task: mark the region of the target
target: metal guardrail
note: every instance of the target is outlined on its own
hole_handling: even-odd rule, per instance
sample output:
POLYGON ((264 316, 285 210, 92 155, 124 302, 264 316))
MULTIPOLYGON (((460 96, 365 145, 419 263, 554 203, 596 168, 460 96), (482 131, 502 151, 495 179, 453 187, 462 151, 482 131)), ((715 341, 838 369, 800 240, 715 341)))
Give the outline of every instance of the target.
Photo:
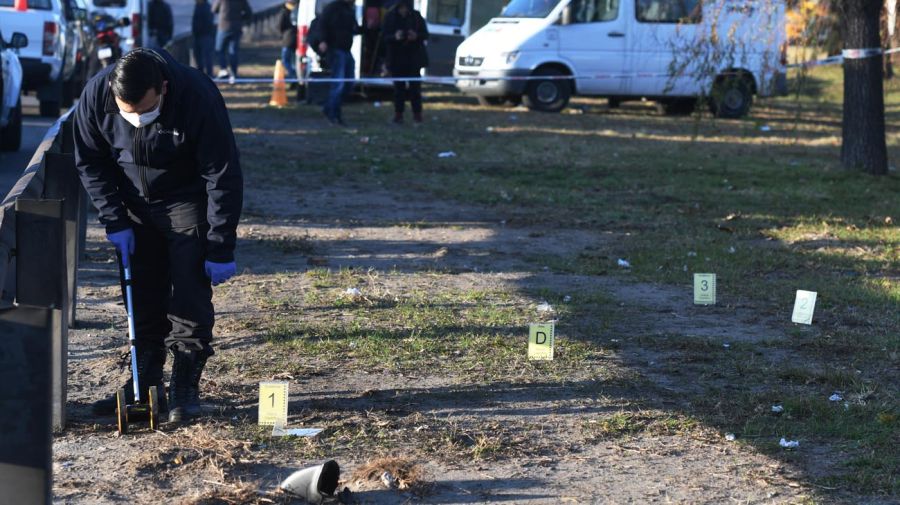
POLYGON ((22 175, 0 206, 0 354, 0 494, 11 503, 49 503, 51 490, 51 434, 64 428, 67 379, 67 331, 74 325, 77 289, 77 268, 84 249, 86 230, 87 199, 75 169, 72 128, 72 109, 50 128, 22 175))

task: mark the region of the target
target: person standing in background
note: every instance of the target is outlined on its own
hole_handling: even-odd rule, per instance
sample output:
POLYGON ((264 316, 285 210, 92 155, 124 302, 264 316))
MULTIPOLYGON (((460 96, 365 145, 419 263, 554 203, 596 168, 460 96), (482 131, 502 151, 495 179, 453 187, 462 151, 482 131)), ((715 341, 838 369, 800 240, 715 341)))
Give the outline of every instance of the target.
POLYGON ((195 6, 192 18, 192 31, 194 43, 194 57, 197 67, 208 76, 213 77, 213 58, 216 29, 212 12, 211 7, 207 0, 196 0, 195 6))
MULTIPOLYGON (((387 50, 386 66, 392 77, 396 78, 409 77, 418 79, 421 75, 421 69, 428 65, 425 41, 429 35, 426 24, 420 13, 413 9, 412 0, 401 0, 386 16, 383 32, 387 50)), ((395 113, 393 121, 397 125, 403 123, 405 101, 409 100, 413 114, 413 119, 417 124, 423 121, 422 108, 421 81, 395 81, 394 107, 395 113)))
POLYGON ((155 49, 162 49, 171 40, 173 33, 173 17, 171 7, 165 0, 151 0, 148 5, 148 28, 149 34, 148 47, 155 49))
POLYGON ((297 46, 297 29, 294 21, 297 4, 297 0, 288 0, 284 4, 280 14, 279 24, 279 28, 281 35, 281 60, 286 72, 287 79, 296 79, 297 75, 294 63, 294 56, 297 46))
POLYGON ((351 53, 353 38, 361 32, 353 6, 355 0, 335 0, 327 6, 321 16, 322 20, 320 26, 322 42, 319 43, 319 54, 325 54, 331 74, 331 78, 341 79, 332 83, 328 98, 322 110, 329 122, 336 125, 345 126, 342 115, 342 102, 352 89, 354 83, 342 79, 347 79, 351 80, 355 78, 355 61, 351 53))
POLYGON ((246 0, 215 0, 212 7, 212 12, 218 15, 218 30, 216 34, 216 51, 218 55, 220 68, 217 78, 221 79, 228 78, 230 83, 234 83, 238 73, 238 56, 242 34, 243 23, 251 18, 252 10, 246 0))

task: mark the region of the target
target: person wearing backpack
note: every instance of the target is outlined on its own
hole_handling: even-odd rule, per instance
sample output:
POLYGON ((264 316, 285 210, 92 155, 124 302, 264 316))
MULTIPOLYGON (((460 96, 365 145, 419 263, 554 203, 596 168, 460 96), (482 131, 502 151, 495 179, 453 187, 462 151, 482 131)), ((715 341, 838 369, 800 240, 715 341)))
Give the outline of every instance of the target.
POLYGON ((329 4, 322 14, 322 18, 317 27, 321 41, 317 45, 319 52, 325 54, 331 74, 331 78, 341 80, 332 83, 328 98, 323 108, 323 112, 328 120, 335 125, 345 126, 342 115, 342 102, 352 89, 352 81, 355 77, 355 61, 351 53, 353 38, 361 32, 354 10, 354 0, 336 0, 329 4))
MULTIPOLYGON (((393 78, 400 78, 404 77, 419 78, 421 74, 421 69, 427 66, 427 50, 425 43, 429 35, 426 24, 420 13, 413 8, 412 0, 401 0, 387 15, 384 23, 383 34, 387 50, 386 66, 393 78)), ((421 81, 406 81, 396 80, 394 84, 394 124, 403 124, 405 102, 409 100, 413 115, 413 120, 417 123, 423 122, 422 109, 421 81)))

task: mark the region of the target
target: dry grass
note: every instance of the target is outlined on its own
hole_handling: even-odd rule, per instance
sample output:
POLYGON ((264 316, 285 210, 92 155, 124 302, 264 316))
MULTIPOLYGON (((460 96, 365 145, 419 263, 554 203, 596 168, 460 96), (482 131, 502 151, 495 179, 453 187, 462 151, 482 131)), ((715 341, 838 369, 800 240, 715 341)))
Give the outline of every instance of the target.
POLYGON ((385 486, 382 481, 382 476, 387 472, 396 479, 397 490, 408 491, 420 496, 426 494, 433 485, 427 480, 425 470, 417 463, 409 459, 401 457, 382 457, 371 461, 354 471, 351 475, 348 482, 358 488, 367 488, 373 486, 385 486))

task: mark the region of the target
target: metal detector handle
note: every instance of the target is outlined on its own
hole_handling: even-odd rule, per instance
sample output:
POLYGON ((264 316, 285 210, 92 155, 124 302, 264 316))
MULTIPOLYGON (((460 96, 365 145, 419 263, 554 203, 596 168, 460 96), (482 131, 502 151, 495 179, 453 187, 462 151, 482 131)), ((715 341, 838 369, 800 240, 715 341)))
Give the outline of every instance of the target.
POLYGON ((130 348, 131 364, 134 394, 136 403, 140 403, 140 389, 135 342, 136 343, 133 305, 131 268, 123 262, 126 305, 130 348))

